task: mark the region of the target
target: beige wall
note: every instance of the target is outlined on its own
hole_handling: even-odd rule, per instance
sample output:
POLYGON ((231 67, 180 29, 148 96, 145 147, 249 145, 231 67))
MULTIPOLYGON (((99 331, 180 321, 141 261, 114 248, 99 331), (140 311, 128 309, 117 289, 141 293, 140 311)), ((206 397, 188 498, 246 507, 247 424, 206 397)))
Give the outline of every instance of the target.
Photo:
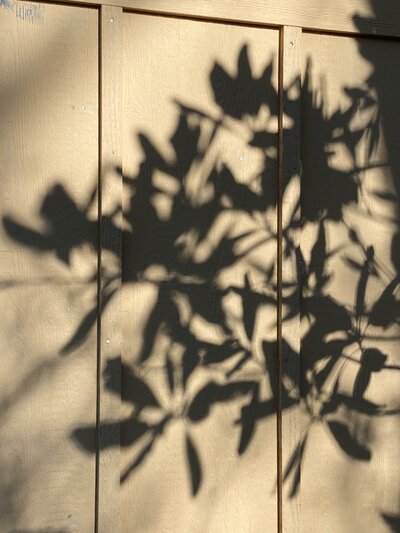
POLYGON ((60 351, 74 334, 86 312, 96 306, 96 283, 90 280, 96 275, 97 257, 94 247, 96 235, 96 209, 91 214, 93 225, 82 225, 89 196, 96 184, 98 160, 98 35, 96 10, 50 5, 42 5, 39 18, 23 19, 21 11, 2 8, 0 15, 0 130, 0 198, 2 222, 0 229, 0 344, 1 348, 0 425, 0 531, 40 531, 50 529, 60 531, 90 531, 94 526, 95 458, 81 453, 69 436, 77 424, 95 424, 96 410, 96 335, 91 335, 84 347, 77 347, 73 354, 61 356, 60 351))
POLYGON ((303 82, 302 121, 303 173, 302 204, 305 223, 299 240, 310 273, 304 284, 302 358, 305 371, 305 432, 308 436, 302 471, 301 494, 304 531, 320 531, 329 528, 339 532, 388 531, 388 523, 382 520, 382 514, 393 515, 398 514, 399 494, 398 442, 399 330, 397 314, 398 266, 398 153, 390 152, 394 131, 388 124, 399 123, 400 111, 397 95, 400 80, 393 70, 392 58, 398 56, 399 43, 345 37, 305 34, 303 38, 303 82), (330 405, 320 419, 315 418, 327 402, 336 398, 337 406, 330 405), (317 498, 319 502, 317 511, 312 508, 317 498), (384 114, 390 108, 390 118, 384 114))
POLYGON ((322 532, 354 533, 390 531, 399 522, 398 417, 399 356, 399 166, 398 40, 312 33, 306 27, 333 30, 397 35, 396 12, 386 2, 351 0, 343 10, 313 1, 284 7, 272 1, 269 10, 258 0, 244 10, 241 3, 201 1, 197 4, 151 0, 147 15, 115 8, 15 2, 0 5, 0 350, 0 532, 219 532, 322 532))
MULTIPOLYGON (((126 264, 123 304, 124 314, 123 361, 153 392, 161 405, 145 407, 139 413, 130 414, 130 424, 161 420, 171 414, 142 464, 133 470, 121 486, 123 531, 272 531, 276 529, 276 402, 266 369, 263 341, 276 341, 276 310, 273 287, 264 272, 276 272, 276 214, 274 206, 276 194, 278 31, 126 14, 124 18, 124 109, 123 172, 127 176, 125 215, 133 230, 125 242, 126 264), (250 405, 258 387, 257 401, 273 403, 270 415, 256 422, 256 428, 245 453, 238 455, 242 427, 236 423, 242 409, 250 405), (268 161, 263 146, 250 146, 256 131, 271 135, 268 161), (193 481, 196 468, 186 446, 189 438, 198 457, 199 480, 193 481), (251 285, 260 302, 246 302, 246 283, 251 285), (197 403, 209 404, 209 412, 193 415, 197 403), (247 350, 253 353, 240 369, 234 370, 247 350), (260 84, 270 91, 257 103, 260 84), (253 315, 254 325, 245 330, 246 314, 253 315), (264 206, 260 204, 263 193, 271 196, 264 206), (235 343, 228 356, 222 352, 235 343)), ((123 472, 137 458, 152 437, 150 429, 122 452, 123 472)), ((122 394, 128 397, 133 393, 123 389, 122 394)), ((127 422, 126 432, 132 431, 127 422)))

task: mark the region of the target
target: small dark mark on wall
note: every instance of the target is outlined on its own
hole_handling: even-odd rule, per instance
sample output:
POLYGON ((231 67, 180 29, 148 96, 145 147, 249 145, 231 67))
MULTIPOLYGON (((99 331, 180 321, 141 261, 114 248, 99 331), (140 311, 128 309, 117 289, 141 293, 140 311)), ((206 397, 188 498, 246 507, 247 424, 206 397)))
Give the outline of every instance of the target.
POLYGON ((37 4, 21 2, 16 2, 12 0, 0 0, 0 7, 9 10, 14 13, 16 17, 28 22, 35 23, 44 22, 44 8, 41 4, 37 4))

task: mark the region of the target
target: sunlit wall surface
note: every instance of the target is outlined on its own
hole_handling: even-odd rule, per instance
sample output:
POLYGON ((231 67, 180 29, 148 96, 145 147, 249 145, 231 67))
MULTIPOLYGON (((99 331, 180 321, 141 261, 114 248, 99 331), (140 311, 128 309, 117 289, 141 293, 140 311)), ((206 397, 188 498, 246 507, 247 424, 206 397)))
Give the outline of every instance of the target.
MULTIPOLYGON (((103 455, 120 449, 119 523, 114 528, 124 532, 225 532, 382 533, 399 530, 399 428, 400 340, 399 131, 400 45, 396 39, 328 34, 238 23, 229 23, 128 12, 107 19, 97 8, 17 3, 0 2, 0 212, 0 341, 1 351, 0 424, 0 532, 60 533, 102 530, 98 513, 105 513, 103 455), (120 31, 121 48, 112 50, 104 35, 99 40, 99 19, 120 31), (104 147, 116 131, 120 136, 122 157, 104 147), (122 401, 114 413, 101 409, 110 397, 122 401), (122 185, 121 198, 111 198, 106 189, 122 185), (105 112, 118 107, 116 94, 122 96, 121 115, 105 112), (122 350, 113 351, 122 332, 122 350)), ((351 28, 363 30, 382 14, 369 4, 368 17, 354 14, 351 28)), ((331 6, 320 13, 332 18, 331 6)), ((306 23, 299 11, 299 26, 306 23)))

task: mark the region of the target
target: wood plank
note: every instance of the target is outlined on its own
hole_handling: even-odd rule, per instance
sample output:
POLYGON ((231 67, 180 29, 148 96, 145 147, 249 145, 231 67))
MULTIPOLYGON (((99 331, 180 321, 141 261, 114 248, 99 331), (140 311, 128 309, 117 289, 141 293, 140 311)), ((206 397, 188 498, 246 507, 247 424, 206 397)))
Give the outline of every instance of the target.
POLYGON ((399 442, 400 328, 398 322, 400 155, 398 148, 399 138, 400 108, 398 97, 400 86, 400 43, 386 40, 303 34, 302 89, 302 212, 301 249, 308 269, 302 303, 302 360, 304 431, 307 441, 302 461, 301 482, 302 528, 311 533, 330 530, 346 533, 369 531, 384 533, 399 514, 400 488, 399 442), (315 500, 320 503, 315 513, 315 500))
POLYGON ((278 78, 279 32, 275 29, 216 24, 190 20, 124 13, 124 112, 123 167, 126 178, 124 213, 131 229, 124 243, 124 259, 123 313, 124 321, 123 360, 141 386, 142 397, 129 391, 127 378, 123 396, 130 401, 124 431, 126 445, 121 452, 125 478, 121 488, 122 531, 206 531, 211 533, 277 530, 276 464, 277 460, 276 414, 276 288, 271 279, 276 269, 276 225, 278 78), (132 442, 134 428, 143 428, 143 434, 132 442))
POLYGON ((77 4, 84 4, 96 6, 107 4, 127 9, 158 14, 184 16, 250 24, 271 25, 281 26, 285 25, 326 32, 341 32, 400 37, 400 4, 395 0, 374 0, 370 2, 366 0, 337 0, 333 3, 322 0, 262 0, 243 0, 234 2, 227 0, 96 0, 54 0, 54 2, 77 4))
POLYGON ((99 305, 100 309, 98 347, 99 360, 98 377, 98 452, 97 529, 98 533, 106 533, 119 530, 120 455, 119 451, 120 383, 121 341, 121 287, 122 245, 121 233, 117 230, 122 228, 122 178, 117 168, 121 168, 122 88, 122 11, 119 7, 102 6, 100 32, 101 67, 100 80, 101 85, 100 132, 101 143, 100 152, 101 173, 100 178, 100 256, 99 305))
MULTIPOLYGON (((301 289, 298 276, 297 251, 299 244, 300 198, 300 165, 301 87, 301 44, 302 32, 301 28, 285 26, 282 30, 281 41, 281 62, 282 114, 281 125, 282 131, 281 162, 281 232, 282 290, 282 307, 283 319, 281 325, 281 414, 282 418, 281 435, 281 467, 284 472, 292 459, 299 461, 299 452, 297 448, 300 437, 299 409, 300 405, 300 293, 301 289), (287 321, 284 317, 290 314, 293 318, 287 321)), ((299 531, 300 511, 300 495, 298 490, 296 496, 290 496, 291 488, 300 474, 300 465, 292 473, 291 477, 281 490, 280 495, 282 499, 282 532, 295 533, 299 531)))
POLYGON ((96 419, 96 330, 93 326, 86 337, 72 347, 71 342, 84 317, 97 309, 96 209, 90 210, 87 202, 97 183, 98 165, 98 17, 94 10, 79 6, 43 5, 37 11, 28 11, 26 3, 17 3, 15 12, 5 8, 3 1, 0 16, 0 346, 0 531, 93 531, 95 483, 94 428, 96 419), (80 427, 91 428, 86 442, 92 453, 78 446, 72 435, 80 427))

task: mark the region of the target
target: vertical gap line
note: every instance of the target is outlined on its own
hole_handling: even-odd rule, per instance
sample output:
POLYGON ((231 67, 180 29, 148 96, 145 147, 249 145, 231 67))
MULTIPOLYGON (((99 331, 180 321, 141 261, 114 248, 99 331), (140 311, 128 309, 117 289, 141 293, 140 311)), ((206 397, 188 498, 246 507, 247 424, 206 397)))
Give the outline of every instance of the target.
POLYGON ((279 102, 278 125, 278 154, 277 197, 277 377, 276 375, 277 383, 277 450, 277 529, 278 533, 282 533, 283 529, 282 496, 282 198, 283 176, 283 122, 284 100, 283 75, 284 47, 284 27, 279 28, 279 50, 278 69, 279 77, 278 86, 279 102))
POLYGON ((94 533, 98 533, 99 521, 99 497, 100 453, 100 403, 101 399, 100 395, 101 379, 101 323, 102 301, 102 235, 101 219, 102 213, 102 143, 103 139, 102 130, 102 120, 103 116, 102 109, 103 100, 102 95, 102 87, 103 83, 102 68, 102 9, 100 5, 98 12, 98 116, 98 185, 97 212, 98 220, 97 229, 98 233, 97 238, 97 259, 98 263, 97 272, 97 341, 96 364, 96 424, 95 447, 95 486, 94 533))

